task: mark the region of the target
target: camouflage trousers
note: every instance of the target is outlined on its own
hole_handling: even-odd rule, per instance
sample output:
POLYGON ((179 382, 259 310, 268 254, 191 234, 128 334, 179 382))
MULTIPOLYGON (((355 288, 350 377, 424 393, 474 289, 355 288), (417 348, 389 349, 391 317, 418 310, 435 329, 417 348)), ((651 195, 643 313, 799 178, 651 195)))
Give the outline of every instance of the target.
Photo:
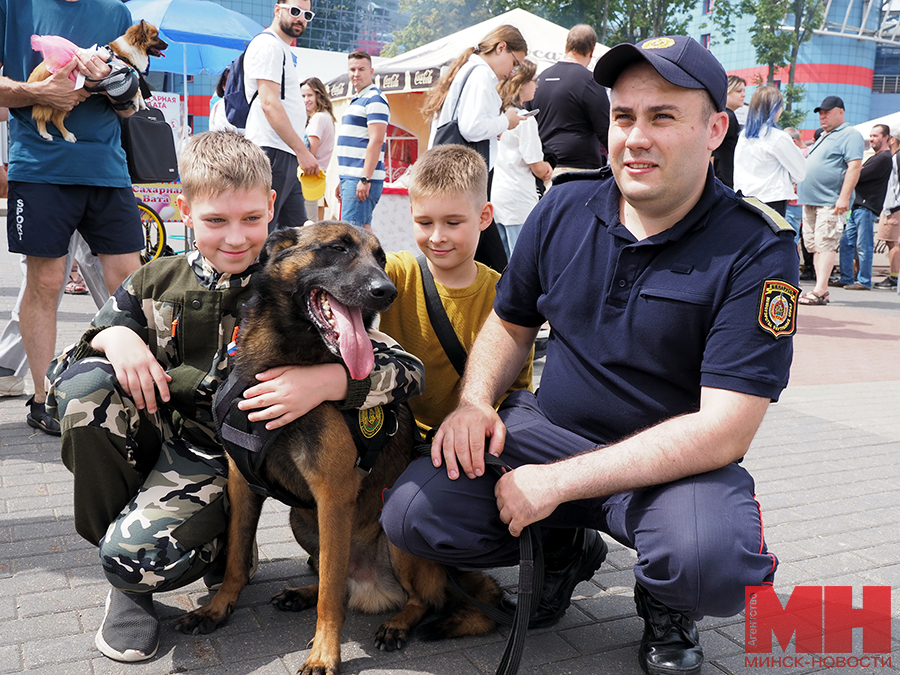
POLYGON ((153 416, 137 409, 132 399, 120 389, 111 365, 104 358, 92 357, 71 364, 52 385, 47 405, 56 406, 62 429, 62 459, 74 476, 76 531, 98 547, 103 568, 110 583, 120 590, 134 592, 158 592, 180 588, 203 575, 223 545, 227 524, 226 478, 199 458, 197 449, 176 434, 164 404, 153 416))

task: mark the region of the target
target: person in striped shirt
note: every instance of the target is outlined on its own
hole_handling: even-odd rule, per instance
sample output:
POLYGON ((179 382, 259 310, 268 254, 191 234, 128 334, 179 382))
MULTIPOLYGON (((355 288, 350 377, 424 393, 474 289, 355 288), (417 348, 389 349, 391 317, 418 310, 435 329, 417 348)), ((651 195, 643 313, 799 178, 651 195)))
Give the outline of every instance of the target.
POLYGON ((390 113, 390 108, 384 95, 374 84, 374 70, 369 54, 357 51, 348 55, 348 69, 350 82, 356 93, 342 118, 341 130, 336 145, 340 175, 339 197, 342 203, 341 219, 370 230, 372 213, 381 195, 385 178, 384 161, 384 144, 390 113))

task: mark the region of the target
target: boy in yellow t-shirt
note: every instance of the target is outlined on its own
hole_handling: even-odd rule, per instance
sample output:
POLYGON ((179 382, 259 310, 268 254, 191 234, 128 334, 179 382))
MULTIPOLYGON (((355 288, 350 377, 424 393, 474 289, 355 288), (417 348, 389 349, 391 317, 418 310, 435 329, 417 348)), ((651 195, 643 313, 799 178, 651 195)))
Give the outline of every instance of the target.
MULTIPOLYGON (((445 311, 463 348, 468 351, 492 308, 499 273, 474 260, 480 234, 492 221, 493 207, 487 200, 487 167, 478 152, 459 145, 435 146, 423 155, 413 167, 409 191, 416 243, 424 255, 445 311)), ((389 310, 381 314, 380 330, 390 335, 408 351, 423 361, 426 373, 424 394, 409 400, 418 425, 423 434, 436 427, 457 405, 459 376, 442 346, 429 319, 426 307, 422 275, 415 256, 411 252, 388 253, 386 271, 398 289, 398 297, 389 310)), ((532 362, 529 358, 509 392, 532 387, 532 362)))

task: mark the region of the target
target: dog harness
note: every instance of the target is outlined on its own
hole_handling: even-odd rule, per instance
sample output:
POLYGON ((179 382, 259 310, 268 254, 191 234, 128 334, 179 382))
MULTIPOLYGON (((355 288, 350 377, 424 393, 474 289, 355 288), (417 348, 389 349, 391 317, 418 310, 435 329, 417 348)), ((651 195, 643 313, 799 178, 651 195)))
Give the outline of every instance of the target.
MULTIPOLYGON (((269 484, 262 475, 262 468, 269 450, 280 435, 283 427, 272 430, 267 429, 264 422, 250 422, 248 417, 248 411, 237 408, 245 390, 257 383, 253 377, 242 375, 235 368, 215 394, 213 412, 217 432, 224 447, 248 483, 252 491, 263 496, 275 498, 289 506, 307 509, 316 508, 313 500, 301 500, 278 486, 269 484)), ((371 472, 379 454, 398 428, 398 403, 368 408, 342 411, 357 450, 356 467, 366 473, 371 472)))

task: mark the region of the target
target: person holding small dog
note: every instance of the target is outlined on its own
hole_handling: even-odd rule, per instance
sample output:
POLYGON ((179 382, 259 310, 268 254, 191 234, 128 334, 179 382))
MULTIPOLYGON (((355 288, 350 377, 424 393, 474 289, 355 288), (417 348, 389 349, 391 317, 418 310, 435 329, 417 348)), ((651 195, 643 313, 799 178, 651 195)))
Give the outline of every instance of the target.
POLYGON ((409 553, 449 565, 482 568, 517 564, 522 529, 538 522, 544 535, 545 576, 532 626, 549 626, 562 619, 577 583, 593 578, 608 549, 598 530, 636 551, 634 601, 645 630, 637 653, 640 667, 650 675, 698 675, 704 661, 696 620, 705 616, 733 616, 744 608, 746 587, 772 585, 778 561, 767 549, 752 477, 741 463, 769 405, 787 385, 798 301, 798 258, 791 227, 776 214, 738 196, 716 179, 709 157, 727 133, 725 70, 712 54, 689 36, 667 36, 614 47, 599 59, 593 77, 610 89, 609 171, 564 174, 529 215, 498 289, 494 307, 469 354, 456 409, 445 418, 432 443, 430 460, 412 462, 387 494, 381 519, 390 541, 409 553), (545 320, 552 326, 539 391, 515 391, 495 410, 496 399, 514 382, 545 320), (501 456, 512 469, 497 479, 485 472, 485 452, 501 456))
MULTIPOLYGON (((474 150, 458 145, 442 145, 431 148, 414 163, 408 187, 415 240, 424 257, 449 320, 464 349, 469 350, 492 307, 500 274, 474 259, 480 234, 492 221, 493 208, 487 197, 488 172, 483 158, 474 150)), ((398 296, 391 307, 381 315, 379 328, 396 339, 424 363, 427 385, 423 394, 410 400, 410 405, 421 433, 427 437, 457 405, 460 377, 441 345, 427 312, 422 275, 417 259, 411 252, 388 253, 386 271, 398 290, 398 296)), ((529 356, 509 390, 531 389, 532 360, 529 356)))
MULTIPOLYGON (((183 192, 177 199, 185 224, 194 231, 196 250, 187 255, 156 259, 130 276, 102 308, 80 341, 57 359, 48 375, 52 381, 48 403, 62 422, 62 461, 74 473, 75 525, 80 535, 99 547, 103 568, 110 585, 104 618, 94 643, 105 656, 118 661, 143 661, 155 655, 159 643, 159 623, 153 605, 153 593, 179 588, 216 569, 210 566, 222 551, 227 524, 225 500, 226 470, 224 451, 217 440, 212 411, 213 396, 229 373, 237 347, 240 308, 251 297, 250 285, 274 210, 270 163, 260 147, 234 132, 209 132, 193 137, 182 152, 179 165, 183 192)), ((287 424, 328 399, 344 409, 364 408, 410 397, 422 389, 421 363, 385 335, 371 331, 376 366, 365 380, 352 380, 341 362, 305 367, 278 367, 256 375, 257 383, 246 391, 239 408, 250 411, 248 418, 274 429, 287 424)))
MULTIPOLYGON (((84 87, 76 90, 69 76, 76 71, 100 81, 112 71, 96 54, 89 59, 76 55, 69 64, 44 81, 26 82, 42 56, 31 48, 31 35, 54 35, 66 38, 81 47, 107 44, 123 35, 132 24, 130 12, 119 0, 0 0, 0 60, 5 75, 0 76, 0 106, 10 107, 9 210, 7 229, 9 250, 26 256, 27 280, 18 317, 35 392, 28 402, 27 424, 52 435, 60 434, 59 423, 45 410, 45 374, 56 350, 56 316, 58 300, 67 280, 70 267, 65 264, 70 240, 77 229, 100 259, 109 293, 140 265, 139 251, 144 248, 144 236, 121 143, 119 117, 133 114, 130 104, 116 103, 105 93, 92 96, 84 87), (50 142, 39 135, 30 107, 40 103, 69 113, 66 123, 79 142, 67 143, 57 134, 50 142)), ((5 377, 18 374, 0 371, 5 377)))

